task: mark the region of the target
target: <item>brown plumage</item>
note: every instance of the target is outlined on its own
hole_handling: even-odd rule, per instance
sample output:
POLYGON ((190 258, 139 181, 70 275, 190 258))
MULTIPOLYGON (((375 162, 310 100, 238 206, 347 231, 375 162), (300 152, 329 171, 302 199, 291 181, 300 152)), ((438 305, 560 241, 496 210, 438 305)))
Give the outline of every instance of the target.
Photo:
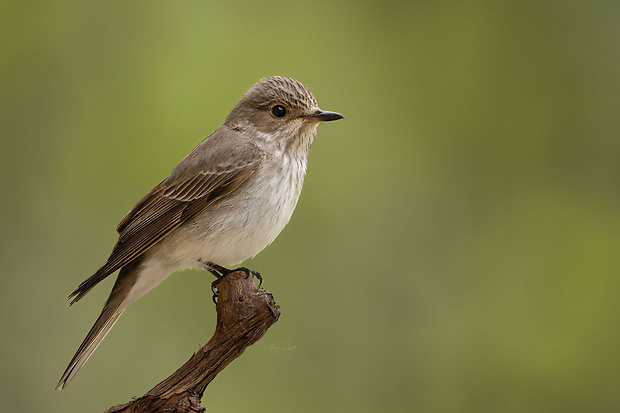
POLYGON ((70 296, 72 304, 78 301, 103 279, 120 269, 119 275, 99 317, 73 357, 56 388, 64 388, 88 359, 127 307, 180 268, 200 267, 204 261, 221 265, 232 265, 255 255, 272 242, 288 222, 297 202, 305 176, 307 153, 315 137, 318 122, 343 118, 339 113, 320 111, 309 89, 293 79, 277 76, 260 80, 242 98, 227 117, 226 122, 204 140, 179 163, 172 173, 137 203, 117 227, 119 237, 108 260, 97 272, 80 284, 70 296))

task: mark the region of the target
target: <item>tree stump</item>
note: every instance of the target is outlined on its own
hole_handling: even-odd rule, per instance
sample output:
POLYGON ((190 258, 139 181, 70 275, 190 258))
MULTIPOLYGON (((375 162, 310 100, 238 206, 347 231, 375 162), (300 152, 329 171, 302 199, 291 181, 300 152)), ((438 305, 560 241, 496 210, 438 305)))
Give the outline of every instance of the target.
POLYGON ((201 412, 205 410, 200 405, 200 401, 208 384, 231 362, 242 354, 245 349, 259 340, 278 319, 280 314, 279 307, 275 302, 271 293, 255 285, 252 274, 239 269, 224 277, 218 285, 219 297, 216 304, 217 318, 216 329, 211 339, 180 368, 141 397, 124 404, 112 407, 104 413, 170 412, 201 412))

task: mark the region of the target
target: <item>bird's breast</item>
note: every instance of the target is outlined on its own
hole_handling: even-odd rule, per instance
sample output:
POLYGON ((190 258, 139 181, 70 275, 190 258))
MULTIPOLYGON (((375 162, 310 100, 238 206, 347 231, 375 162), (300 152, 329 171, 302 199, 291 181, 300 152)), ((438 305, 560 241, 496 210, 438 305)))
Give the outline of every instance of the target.
POLYGON ((196 266, 197 260, 210 261, 224 266, 238 263, 257 254, 274 240, 290 220, 300 195, 305 174, 306 164, 305 158, 295 158, 278 154, 267 159, 260 168, 237 189, 200 213, 195 218, 178 229, 162 246, 161 250, 181 266, 188 267, 196 266))

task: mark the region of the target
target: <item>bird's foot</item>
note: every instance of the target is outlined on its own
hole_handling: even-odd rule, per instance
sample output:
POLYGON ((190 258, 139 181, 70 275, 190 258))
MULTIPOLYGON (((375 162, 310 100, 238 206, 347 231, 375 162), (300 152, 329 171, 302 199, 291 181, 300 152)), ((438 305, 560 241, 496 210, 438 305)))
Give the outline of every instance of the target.
POLYGON ((246 278, 250 276, 252 276, 257 279, 259 280, 259 287, 262 285, 263 279, 261 274, 257 271, 249 269, 245 267, 240 267, 230 271, 231 272, 239 271, 243 271, 247 276, 246 278))
POLYGON ((209 261, 205 262, 199 259, 198 261, 210 272, 217 278, 213 281, 211 285, 211 289, 213 294, 212 298, 213 302, 217 304, 216 300, 219 295, 217 287, 224 277, 233 272, 239 271, 243 271, 249 277, 250 275, 253 276, 259 280, 259 287, 261 286, 263 281, 262 276, 259 272, 243 267, 238 268, 231 270, 221 266, 209 261))

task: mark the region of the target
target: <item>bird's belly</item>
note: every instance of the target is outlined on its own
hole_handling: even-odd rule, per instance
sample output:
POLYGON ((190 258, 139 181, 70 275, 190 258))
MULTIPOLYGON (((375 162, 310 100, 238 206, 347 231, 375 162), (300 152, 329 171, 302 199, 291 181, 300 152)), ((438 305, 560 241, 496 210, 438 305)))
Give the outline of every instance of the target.
POLYGON ((197 267, 200 261, 210 261, 223 266, 233 265, 256 255, 273 241, 289 221, 297 202, 303 181, 294 176, 287 179, 269 179, 269 177, 259 176, 252 182, 248 182, 230 195, 220 200, 175 231, 156 248, 179 267, 197 267))

